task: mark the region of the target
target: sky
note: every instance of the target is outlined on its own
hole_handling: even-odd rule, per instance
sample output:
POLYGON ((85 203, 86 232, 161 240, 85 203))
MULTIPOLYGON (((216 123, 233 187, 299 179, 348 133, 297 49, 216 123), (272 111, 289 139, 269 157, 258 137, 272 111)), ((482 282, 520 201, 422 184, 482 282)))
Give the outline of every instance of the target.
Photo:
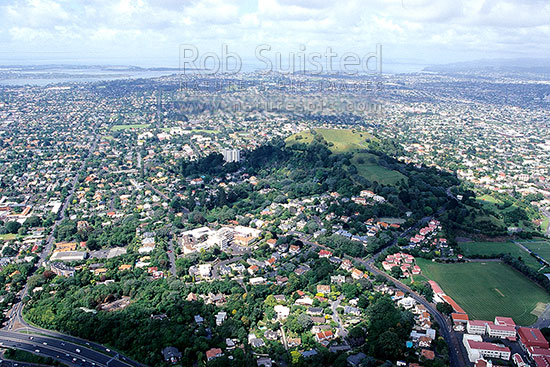
POLYGON ((542 58, 550 56, 550 1, 546 0, 345 0, 207 0, 203 1, 183 0, 2 0, 0 4, 0 64, 17 64, 72 63, 178 67, 180 59, 180 44, 193 45, 201 55, 207 52, 221 53, 223 45, 249 63, 255 63, 255 50, 258 45, 270 45, 272 52, 280 52, 283 59, 291 52, 323 52, 328 46, 340 55, 349 52, 364 54, 375 52, 377 43, 382 45, 384 64, 422 65, 495 58, 542 58))

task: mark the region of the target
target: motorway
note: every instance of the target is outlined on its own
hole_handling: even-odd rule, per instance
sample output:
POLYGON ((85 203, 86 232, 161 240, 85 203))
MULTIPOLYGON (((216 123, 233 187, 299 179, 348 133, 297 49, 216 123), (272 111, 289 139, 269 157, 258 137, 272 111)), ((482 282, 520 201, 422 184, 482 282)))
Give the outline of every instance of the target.
MULTIPOLYGON (((97 351, 81 345, 50 337, 35 334, 31 335, 8 331, 0 330, 0 342, 3 347, 10 347, 57 360, 69 366, 87 366, 123 367, 136 366, 130 361, 121 360, 119 356, 113 353, 107 354, 97 351)), ((104 348, 106 353, 108 349, 104 348)))
MULTIPOLYGON (((0 341, 3 347, 10 347, 30 352, 43 357, 49 357, 60 361, 69 366, 94 366, 117 367, 142 367, 140 363, 131 360, 99 344, 53 331, 47 330, 32 326, 26 323, 22 316, 23 300, 28 291, 28 286, 26 285, 18 294, 19 302, 15 303, 8 314, 8 321, 4 328, 0 330, 0 341), (16 332, 23 329, 27 334, 16 332)), ((71 188, 60 209, 59 216, 53 225, 51 233, 47 239, 46 244, 35 267, 37 269, 42 266, 51 252, 55 238, 53 234, 56 228, 65 218, 67 208, 72 199, 78 183, 79 172, 84 172, 88 161, 97 147, 97 135, 94 130, 94 141, 82 163, 80 169, 75 175, 71 182, 71 188)), ((16 365, 11 362, 6 362, 1 365, 16 365)))

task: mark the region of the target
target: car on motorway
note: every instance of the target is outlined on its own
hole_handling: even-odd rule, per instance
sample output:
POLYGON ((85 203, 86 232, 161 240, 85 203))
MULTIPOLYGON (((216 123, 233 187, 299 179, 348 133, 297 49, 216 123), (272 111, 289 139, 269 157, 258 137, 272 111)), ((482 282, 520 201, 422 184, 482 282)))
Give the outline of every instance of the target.
POLYGON ((35 349, 35 350, 36 353, 40 353, 40 350, 39 349, 35 349))
POLYGON ((81 351, 81 350, 77 348, 75 351, 78 353, 82 352, 81 351))

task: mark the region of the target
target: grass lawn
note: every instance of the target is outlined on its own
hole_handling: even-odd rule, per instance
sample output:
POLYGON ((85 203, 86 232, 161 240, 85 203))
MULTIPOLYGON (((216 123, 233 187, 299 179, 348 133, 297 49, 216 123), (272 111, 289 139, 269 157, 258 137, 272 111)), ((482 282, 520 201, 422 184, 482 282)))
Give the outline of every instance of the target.
MULTIPOLYGON (((376 181, 381 184, 394 185, 403 179, 407 182, 407 177, 396 171, 385 168, 378 163, 378 157, 371 154, 357 152, 368 147, 368 141, 377 139, 368 133, 363 131, 355 131, 351 129, 337 129, 319 128, 314 131, 322 136, 327 142, 331 151, 336 154, 350 152, 356 152, 352 160, 360 175, 372 182, 376 181)), ((314 134, 310 131, 304 131, 286 138, 287 145, 300 144, 308 144, 312 142, 314 138, 314 134)))
MULTIPOLYGON (((314 130, 325 139, 329 145, 330 150, 334 153, 343 153, 367 148, 369 140, 377 139, 368 133, 363 131, 356 131, 349 129, 335 129, 319 128, 314 130)), ((298 143, 302 143, 307 144, 313 142, 313 134, 309 131, 303 131, 287 138, 286 141, 287 145, 290 145, 298 143)))
POLYGON ((0 234, 0 240, 12 240, 16 239, 17 235, 18 234, 0 234))
POLYGON ((502 201, 490 195, 485 194, 477 198, 477 200, 494 204, 502 204, 502 201))
POLYGON ((334 153, 342 153, 367 148, 368 144, 367 141, 375 138, 372 135, 366 132, 360 131, 355 131, 348 129, 315 129, 315 131, 321 135, 330 145, 333 144, 330 148, 334 153))
MULTIPOLYGON (((183 131, 188 131, 192 133, 202 133, 213 134, 217 134, 221 132, 219 130, 203 129, 193 129, 191 130, 185 130, 183 131)), ((169 127, 165 127, 160 129, 163 131, 168 132, 173 128, 169 127)))
POLYGON ((541 230, 544 232, 546 232, 549 225, 549 219, 548 217, 544 217, 544 218, 541 224, 541 230))
POLYGON ((440 285, 444 292, 454 299, 469 315, 471 319, 493 320, 495 316, 501 316, 512 317, 517 324, 524 325, 529 325, 535 322, 537 317, 530 313, 541 303, 550 303, 550 295, 530 280, 506 265, 499 262, 441 264, 422 259, 416 259, 425 276, 435 281, 440 285))
POLYGON ((538 255, 548 261, 550 261, 550 241, 542 239, 538 240, 526 241, 517 241, 521 243, 530 250, 538 255))
POLYGON ((356 153, 352 159, 352 163, 356 166, 359 174, 372 182, 376 181, 381 184, 394 185, 403 179, 407 182, 408 178, 399 172, 385 168, 378 164, 378 157, 368 153, 356 153))
POLYGON ((487 256, 495 256, 502 253, 511 255, 516 258, 521 257, 525 264, 537 271, 543 266, 526 251, 521 248, 512 242, 463 242, 459 246, 465 256, 468 257, 476 255, 487 256))
POLYGON ((149 124, 126 124, 122 125, 113 125, 111 128, 112 131, 126 130, 129 129, 140 129, 147 128, 151 125, 149 124))

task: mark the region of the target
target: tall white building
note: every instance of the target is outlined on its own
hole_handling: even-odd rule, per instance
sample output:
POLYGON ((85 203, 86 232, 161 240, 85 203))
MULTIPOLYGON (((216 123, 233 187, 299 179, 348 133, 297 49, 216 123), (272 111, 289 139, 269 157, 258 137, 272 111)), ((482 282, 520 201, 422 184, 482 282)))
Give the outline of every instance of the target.
POLYGON ((225 162, 239 162, 241 158, 241 154, 240 150, 236 149, 234 149, 224 148, 221 153, 222 153, 225 162))

